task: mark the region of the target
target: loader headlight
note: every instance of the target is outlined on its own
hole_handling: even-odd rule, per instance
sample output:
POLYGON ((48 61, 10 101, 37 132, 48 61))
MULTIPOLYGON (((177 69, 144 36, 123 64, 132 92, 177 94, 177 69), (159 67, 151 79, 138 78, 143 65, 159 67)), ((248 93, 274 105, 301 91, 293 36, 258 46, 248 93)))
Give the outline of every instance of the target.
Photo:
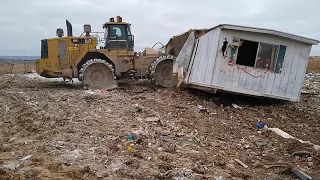
POLYGON ((63 29, 59 28, 56 30, 56 35, 59 37, 65 36, 64 35, 63 29))
POLYGON ((84 26, 84 32, 87 33, 91 33, 91 25, 87 24, 85 25, 84 26))

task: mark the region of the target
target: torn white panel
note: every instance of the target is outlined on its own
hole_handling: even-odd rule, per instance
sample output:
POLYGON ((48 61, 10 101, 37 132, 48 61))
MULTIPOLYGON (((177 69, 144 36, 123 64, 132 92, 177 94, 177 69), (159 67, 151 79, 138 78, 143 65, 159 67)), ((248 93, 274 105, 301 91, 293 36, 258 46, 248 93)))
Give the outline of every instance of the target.
POLYGON ((317 145, 312 143, 308 141, 304 141, 300 139, 294 137, 289 134, 278 128, 267 128, 267 129, 272 131, 284 138, 287 139, 294 139, 300 142, 300 143, 313 145, 313 148, 316 150, 320 150, 320 145, 317 145))
POLYGON ((186 71, 188 68, 193 51, 194 43, 195 43, 195 39, 194 30, 189 36, 182 48, 176 60, 177 63, 179 68, 182 67, 186 71))
POLYGON ((270 130, 274 132, 282 137, 287 139, 291 138, 295 138, 289 134, 278 128, 267 128, 270 130))

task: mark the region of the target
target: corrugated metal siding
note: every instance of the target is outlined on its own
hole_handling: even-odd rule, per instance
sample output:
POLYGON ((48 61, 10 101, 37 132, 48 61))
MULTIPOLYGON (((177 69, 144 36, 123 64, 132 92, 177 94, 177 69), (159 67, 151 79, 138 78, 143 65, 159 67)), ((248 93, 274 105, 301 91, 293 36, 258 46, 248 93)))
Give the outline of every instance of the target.
POLYGON ((300 92, 307 64, 308 57, 310 53, 311 46, 283 38, 270 35, 240 31, 226 30, 221 30, 220 37, 219 35, 220 29, 218 28, 200 38, 199 44, 191 71, 189 83, 199 85, 203 85, 210 87, 231 91, 265 96, 270 97, 289 98, 293 100, 298 100, 300 97, 300 92), (262 42, 271 44, 287 46, 285 57, 281 74, 261 69, 233 64, 228 64, 228 60, 223 57, 222 53, 219 52, 215 58, 218 49, 220 51, 225 37, 229 42, 232 41, 233 37, 237 37, 251 41, 262 42), (216 41, 218 37, 220 41, 216 41), (219 44, 217 49, 217 43, 219 44))
POLYGON ((212 72, 214 67, 214 65, 216 58, 215 59, 218 49, 218 42, 220 30, 221 29, 217 28, 209 32, 201 37, 198 46, 193 63, 189 79, 189 82, 200 83, 204 85, 210 85, 213 74, 212 72))

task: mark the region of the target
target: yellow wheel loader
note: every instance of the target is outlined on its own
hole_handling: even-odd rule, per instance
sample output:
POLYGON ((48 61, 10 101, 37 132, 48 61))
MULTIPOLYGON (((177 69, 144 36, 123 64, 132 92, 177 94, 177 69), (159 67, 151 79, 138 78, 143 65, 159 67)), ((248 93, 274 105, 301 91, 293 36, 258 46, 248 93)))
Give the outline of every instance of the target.
POLYGON ((178 81, 177 77, 173 75, 172 71, 173 67, 173 63, 175 56, 157 51, 151 48, 147 48, 142 52, 138 53, 134 52, 134 37, 131 33, 131 24, 122 21, 122 17, 118 16, 115 18, 110 18, 103 26, 104 32, 91 32, 91 25, 84 25, 84 32, 78 37, 73 36, 72 31, 72 24, 66 19, 67 31, 67 36, 64 36, 64 31, 60 28, 56 30, 57 37, 48 39, 41 40, 41 59, 36 60, 37 72, 42 76, 49 78, 55 78, 59 77, 71 80, 77 78, 83 82, 83 86, 90 89, 108 89, 117 87, 116 79, 129 78, 149 78, 156 84, 165 87, 173 87, 177 85, 178 81), (104 45, 97 48, 99 43, 104 45))

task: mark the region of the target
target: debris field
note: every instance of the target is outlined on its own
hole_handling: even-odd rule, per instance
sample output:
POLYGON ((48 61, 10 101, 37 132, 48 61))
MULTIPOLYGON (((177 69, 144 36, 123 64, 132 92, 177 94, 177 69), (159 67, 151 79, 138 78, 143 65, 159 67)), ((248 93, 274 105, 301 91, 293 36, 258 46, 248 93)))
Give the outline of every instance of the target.
POLYGON ((84 90, 79 82, 65 82, 43 78, 33 74, 27 75, 0 75, 0 179, 167 179, 211 179, 215 180, 230 179, 299 179, 291 169, 298 169, 313 177, 320 177, 320 133, 320 95, 319 90, 320 74, 312 74, 307 76, 300 102, 277 101, 224 93, 211 94, 189 89, 168 89, 151 86, 148 82, 120 82, 118 90, 102 91, 84 90), (278 128, 295 138, 284 138, 269 129, 278 128))

